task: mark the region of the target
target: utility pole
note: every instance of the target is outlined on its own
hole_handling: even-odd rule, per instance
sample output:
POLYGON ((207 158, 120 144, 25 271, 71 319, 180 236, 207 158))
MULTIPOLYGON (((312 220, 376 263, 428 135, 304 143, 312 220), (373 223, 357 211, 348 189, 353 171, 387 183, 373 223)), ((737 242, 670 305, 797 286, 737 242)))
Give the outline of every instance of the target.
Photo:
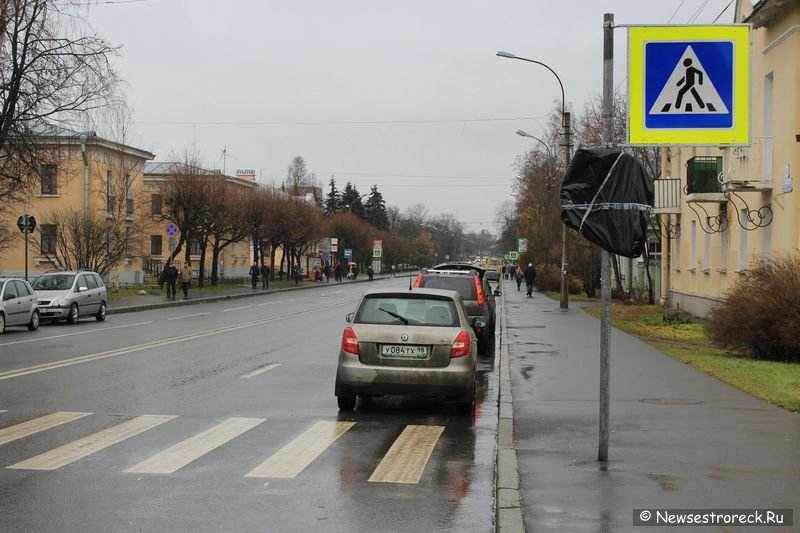
MULTIPOLYGON (((566 251, 566 241, 567 229, 565 224, 562 224, 562 244, 561 248, 562 254, 561 262, 560 305, 560 309, 568 309, 569 303, 566 251)), ((569 167, 571 158, 571 113, 564 111, 562 114, 562 126, 564 134, 564 172, 566 173, 569 167)))
MULTIPOLYGON (((610 292, 611 254, 604 249, 601 254, 601 335, 599 429, 598 461, 608 461, 609 427, 610 383, 610 292)), ((613 143, 613 45, 614 15, 606 12, 603 23, 604 42, 603 51, 603 100, 602 104, 603 130, 602 142, 608 147, 613 143)))

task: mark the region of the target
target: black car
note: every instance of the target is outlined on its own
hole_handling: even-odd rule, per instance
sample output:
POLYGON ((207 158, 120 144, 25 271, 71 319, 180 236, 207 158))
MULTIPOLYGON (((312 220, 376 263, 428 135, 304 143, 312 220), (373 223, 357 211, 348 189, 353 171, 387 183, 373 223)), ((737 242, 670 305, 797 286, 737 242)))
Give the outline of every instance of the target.
POLYGON ((485 319, 487 323, 486 327, 475 330, 481 352, 485 352, 488 344, 494 339, 496 320, 496 305, 495 296, 501 295, 500 291, 491 289, 487 279, 482 278, 481 273, 476 269, 445 269, 436 268, 423 270, 417 277, 413 287, 452 290, 458 292, 464 302, 470 318, 481 317, 485 319))

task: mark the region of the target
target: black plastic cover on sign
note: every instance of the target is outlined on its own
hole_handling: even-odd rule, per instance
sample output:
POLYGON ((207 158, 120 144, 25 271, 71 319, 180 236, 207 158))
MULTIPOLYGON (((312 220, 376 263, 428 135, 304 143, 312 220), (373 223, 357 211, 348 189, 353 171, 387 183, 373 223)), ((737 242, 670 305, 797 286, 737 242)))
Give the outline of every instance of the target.
POLYGON ((654 203, 654 188, 652 180, 638 160, 630 155, 615 149, 596 148, 578 150, 573 158, 561 187, 561 218, 566 225, 576 230, 589 240, 612 253, 627 257, 640 257, 646 244, 648 217, 654 203))

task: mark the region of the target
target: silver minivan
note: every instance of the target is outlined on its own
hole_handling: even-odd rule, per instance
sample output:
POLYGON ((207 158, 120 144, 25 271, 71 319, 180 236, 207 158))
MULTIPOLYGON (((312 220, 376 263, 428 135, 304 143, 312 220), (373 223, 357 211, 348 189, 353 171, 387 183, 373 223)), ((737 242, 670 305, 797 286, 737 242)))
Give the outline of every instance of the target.
POLYGON ((66 271, 64 272, 49 272, 41 275, 33 281, 32 286, 39 300, 39 308, 42 319, 48 319, 55 322, 61 319, 66 319, 67 323, 74 324, 83 316, 94 316, 98 322, 105 320, 107 307, 107 290, 101 278, 97 273, 89 271, 66 271))
POLYGON ((37 298, 30 284, 26 280, 15 278, 0 278, 0 334, 3 334, 7 326, 17 326, 26 325, 29 330, 36 330, 39 326, 40 319, 37 298))

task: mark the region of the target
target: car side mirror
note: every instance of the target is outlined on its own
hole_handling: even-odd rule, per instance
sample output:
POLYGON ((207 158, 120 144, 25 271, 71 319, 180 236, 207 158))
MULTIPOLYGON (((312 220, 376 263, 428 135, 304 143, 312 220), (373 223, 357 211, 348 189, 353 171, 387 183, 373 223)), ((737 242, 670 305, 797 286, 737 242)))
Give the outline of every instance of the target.
POLYGON ((485 318, 481 317, 474 317, 471 321, 471 325, 473 329, 481 329, 487 327, 488 323, 488 322, 485 318))
POLYGON ((84 286, 82 286, 78 288, 78 292, 83 292, 88 290, 88 287, 84 286))
POLYGON ((356 313, 350 313, 346 315, 346 322, 351 323, 354 317, 354 314, 356 313))
POLYGON ((502 296, 502 292, 499 290, 495 289, 493 293, 495 297, 496 296, 502 296))

